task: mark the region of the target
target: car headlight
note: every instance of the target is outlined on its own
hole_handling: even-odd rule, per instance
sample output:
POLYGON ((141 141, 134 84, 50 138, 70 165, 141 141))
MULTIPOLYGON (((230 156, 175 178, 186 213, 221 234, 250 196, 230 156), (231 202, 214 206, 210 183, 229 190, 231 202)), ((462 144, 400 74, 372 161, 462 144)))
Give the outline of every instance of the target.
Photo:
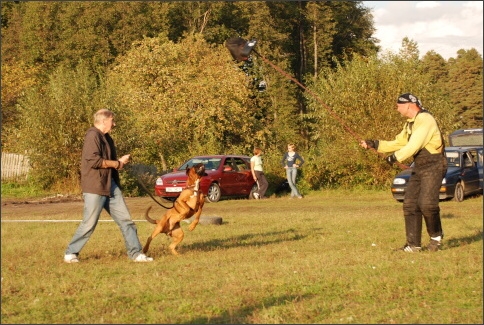
POLYGON ((157 178, 156 181, 156 185, 159 186, 163 185, 163 180, 161 178, 157 178))
POLYGON ((445 185, 446 183, 446 178, 443 178, 442 183, 442 185, 445 185))
POLYGON ((396 185, 402 185, 406 183, 406 180, 403 178, 396 178, 393 180, 393 184, 396 185))

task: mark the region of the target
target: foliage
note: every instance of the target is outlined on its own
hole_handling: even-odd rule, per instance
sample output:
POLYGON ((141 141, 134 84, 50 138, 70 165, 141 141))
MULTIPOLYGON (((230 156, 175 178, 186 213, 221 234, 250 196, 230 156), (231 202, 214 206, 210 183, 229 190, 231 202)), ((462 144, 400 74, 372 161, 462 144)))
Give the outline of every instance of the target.
POLYGON ((457 52, 457 58, 449 60, 449 79, 447 89, 453 108, 456 112, 457 122, 464 128, 483 127, 483 113, 482 109, 483 105, 483 64, 482 55, 478 53, 475 49, 465 50, 462 49, 457 52))
POLYGON ((176 44, 164 38, 146 38, 119 60, 117 65, 108 76, 108 91, 113 94, 111 99, 112 103, 125 119, 125 123, 120 127, 123 131, 119 135, 120 147, 131 153, 138 162, 156 165, 161 170, 175 167, 192 155, 203 154, 228 153, 247 150, 246 144, 250 142, 251 132, 256 132, 254 117, 256 110, 248 95, 246 76, 231 62, 227 50, 221 46, 216 47, 208 44, 200 37, 188 37, 176 44))
MULTIPOLYGON (((445 134, 459 128, 482 126, 482 57, 475 49, 458 51, 457 57, 446 61, 432 50, 419 60, 418 43, 404 37, 399 54, 387 53, 376 59, 377 43, 370 11, 360 1, 326 2, 216 1, 198 2, 2 2, 2 150, 31 154, 34 165, 32 181, 39 182, 44 187, 74 187, 78 182, 79 152, 85 130, 91 123, 91 114, 102 106, 116 111, 118 126, 112 133, 121 154, 131 153, 135 164, 155 165, 160 172, 171 169, 189 156, 202 153, 238 153, 250 155, 254 146, 264 148, 266 173, 276 182, 285 177, 279 161, 287 143, 295 143, 308 161, 301 176, 301 183, 312 189, 343 186, 386 186, 395 171, 384 165, 379 157, 356 146, 358 138, 393 137, 403 121, 392 110, 381 109, 394 106, 395 96, 404 91, 414 91, 436 117, 445 134), (249 61, 238 63, 232 61, 222 42, 233 36, 258 39, 257 46, 249 61), (307 84, 304 90, 293 80, 307 84), (262 81, 268 86, 263 89, 259 87, 262 81)), ((137 188, 127 175, 126 186, 135 193, 137 188)))
POLYGON ((13 199, 11 198, 27 199, 40 197, 44 197, 49 194, 49 193, 33 182, 20 182, 17 181, 13 182, 2 182, 1 187, 1 197, 4 199, 13 199))
POLYGON ((344 67, 340 66, 336 71, 325 70, 324 77, 320 77, 314 87, 315 93, 320 95, 311 99, 311 114, 317 118, 314 127, 320 135, 312 141, 309 163, 305 169, 311 169, 311 173, 306 172, 306 178, 310 174, 316 173, 312 178, 314 187, 324 184, 338 184, 346 186, 352 186, 363 183, 369 185, 387 184, 394 172, 380 157, 361 149, 357 143, 362 139, 379 139, 390 140, 399 133, 404 122, 394 109, 397 95, 401 93, 410 92, 417 94, 424 104, 435 116, 446 135, 454 129, 449 127, 454 116, 450 104, 436 94, 432 86, 425 77, 415 78, 414 73, 402 73, 402 71, 414 71, 415 62, 390 55, 384 59, 357 57, 344 67), (318 176, 315 170, 322 170, 318 176))
POLYGON ((16 107, 16 103, 27 90, 39 83, 39 80, 35 77, 39 73, 40 67, 30 66, 22 62, 15 62, 2 64, 1 108, 2 133, 1 137, 2 149, 8 148, 6 149, 14 150, 16 143, 16 134, 18 126, 18 112, 16 107))
POLYGON ((92 123, 92 116, 99 104, 96 100, 98 87, 96 75, 81 63, 75 71, 70 70, 64 67, 59 67, 51 77, 47 85, 29 90, 19 103, 18 107, 21 117, 18 135, 19 140, 18 149, 27 154, 32 165, 31 179, 44 188, 52 187, 57 183, 69 180, 75 184, 79 181, 81 151, 85 131, 92 123))

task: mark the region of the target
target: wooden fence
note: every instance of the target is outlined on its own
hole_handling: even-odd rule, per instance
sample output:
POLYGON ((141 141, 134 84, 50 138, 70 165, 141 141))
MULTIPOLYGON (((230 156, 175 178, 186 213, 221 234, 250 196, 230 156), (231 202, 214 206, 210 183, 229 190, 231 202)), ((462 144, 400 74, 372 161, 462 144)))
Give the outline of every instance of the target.
POLYGON ((6 153, 2 152, 1 161, 1 177, 2 181, 8 180, 13 181, 19 180, 23 180, 27 179, 28 173, 30 169, 29 159, 25 155, 6 153))

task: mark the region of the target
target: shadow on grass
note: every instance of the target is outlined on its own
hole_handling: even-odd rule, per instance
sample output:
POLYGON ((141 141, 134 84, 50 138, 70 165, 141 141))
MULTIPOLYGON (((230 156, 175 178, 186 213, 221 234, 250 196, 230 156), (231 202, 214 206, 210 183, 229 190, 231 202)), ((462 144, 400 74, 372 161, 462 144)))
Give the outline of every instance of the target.
POLYGON ((180 324, 246 324, 251 323, 250 319, 246 319, 255 311, 263 309, 269 309, 274 306, 285 305, 289 302, 289 303, 313 297, 315 294, 303 294, 301 295, 285 295, 274 297, 268 297, 259 303, 255 305, 244 306, 242 308, 229 311, 223 311, 219 316, 207 318, 208 317, 202 317, 196 318, 188 322, 182 323, 180 324))
POLYGON ((476 229, 475 234, 463 237, 457 238, 452 238, 444 242, 445 247, 448 248, 460 247, 461 246, 470 244, 476 242, 482 241, 483 239, 483 234, 482 230, 477 230, 476 229))
MULTIPOLYGON (((483 239, 483 234, 482 230, 476 229, 474 233, 474 234, 468 236, 457 238, 452 238, 444 242, 445 247, 450 248, 457 247, 470 244, 474 242, 482 241, 483 239)), ((452 219, 459 218, 452 214, 442 214, 441 217, 443 219, 452 219)))
POLYGON ((218 249, 224 249, 236 247, 248 247, 252 246, 259 247, 263 245, 267 245, 284 242, 300 240, 306 237, 306 235, 302 235, 292 228, 287 230, 278 232, 257 233, 253 234, 248 234, 222 239, 211 239, 213 240, 199 242, 186 245, 184 249, 188 250, 211 251, 218 249))

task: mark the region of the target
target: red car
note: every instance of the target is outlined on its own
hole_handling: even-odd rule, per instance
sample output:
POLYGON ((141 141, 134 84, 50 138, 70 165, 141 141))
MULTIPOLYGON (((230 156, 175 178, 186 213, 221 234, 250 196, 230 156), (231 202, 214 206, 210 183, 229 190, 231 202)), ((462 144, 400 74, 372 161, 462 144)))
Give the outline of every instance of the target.
POLYGON ((163 175, 157 178, 155 186, 155 194, 165 199, 171 200, 175 200, 184 188, 187 180, 186 169, 198 163, 203 163, 205 167, 206 176, 202 177, 200 184, 201 191, 205 194, 207 202, 217 202, 223 197, 240 197, 253 198, 252 193, 257 189, 257 185, 252 176, 250 166, 250 157, 242 155, 208 155, 193 157, 171 172, 163 175))

